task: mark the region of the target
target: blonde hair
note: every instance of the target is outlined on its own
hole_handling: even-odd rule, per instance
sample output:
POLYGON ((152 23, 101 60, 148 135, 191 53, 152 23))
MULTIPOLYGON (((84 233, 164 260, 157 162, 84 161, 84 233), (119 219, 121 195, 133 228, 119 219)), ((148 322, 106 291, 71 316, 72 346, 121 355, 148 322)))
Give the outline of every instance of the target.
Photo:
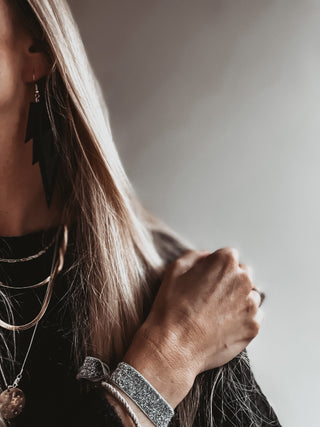
MULTIPOLYGON (((24 25, 45 44, 53 66, 46 82, 46 97, 63 162, 60 166, 56 190, 61 206, 61 223, 73 224, 76 220, 75 261, 68 271, 74 278, 70 284, 69 292, 73 306, 74 355, 78 367, 84 355, 89 354, 102 358, 113 369, 123 356, 134 334, 147 316, 167 265, 188 249, 194 249, 193 245, 153 215, 140 201, 124 170, 112 137, 107 108, 99 85, 91 68, 76 24, 65 0, 8 0, 9 4, 19 11, 24 25), (58 109, 58 114, 51 109, 53 97, 58 109), (55 126, 55 115, 63 124, 59 127, 55 126), (37 33, 35 19, 40 29, 37 33)), ((230 402, 233 396, 254 421, 260 419, 259 411, 253 412, 250 406, 248 392, 234 376, 234 369, 230 363, 222 367, 199 375, 188 395, 176 408, 180 425, 191 426, 202 401, 205 424, 215 426, 211 411, 215 396, 215 388, 220 387, 222 396, 230 394, 230 402)), ((249 365, 245 350, 232 362, 249 365)))

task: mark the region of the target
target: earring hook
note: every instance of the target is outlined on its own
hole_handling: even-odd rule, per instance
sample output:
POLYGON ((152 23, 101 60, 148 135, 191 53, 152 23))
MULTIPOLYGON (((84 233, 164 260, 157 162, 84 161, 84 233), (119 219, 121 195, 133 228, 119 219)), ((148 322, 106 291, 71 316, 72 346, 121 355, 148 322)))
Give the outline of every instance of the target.
POLYGON ((40 101, 40 93, 38 85, 35 79, 35 73, 33 70, 33 80, 35 87, 35 94, 34 92, 35 103, 39 103, 40 101))

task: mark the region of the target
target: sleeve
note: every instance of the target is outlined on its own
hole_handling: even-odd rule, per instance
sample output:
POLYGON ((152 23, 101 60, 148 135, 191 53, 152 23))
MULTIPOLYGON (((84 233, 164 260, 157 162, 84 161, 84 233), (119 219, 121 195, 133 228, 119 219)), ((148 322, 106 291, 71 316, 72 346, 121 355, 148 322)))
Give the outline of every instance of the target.
POLYGON ((114 408, 105 395, 102 388, 93 388, 84 395, 77 405, 77 410, 74 414, 71 425, 77 425, 77 427, 83 426, 102 427, 125 427, 121 419, 114 408))

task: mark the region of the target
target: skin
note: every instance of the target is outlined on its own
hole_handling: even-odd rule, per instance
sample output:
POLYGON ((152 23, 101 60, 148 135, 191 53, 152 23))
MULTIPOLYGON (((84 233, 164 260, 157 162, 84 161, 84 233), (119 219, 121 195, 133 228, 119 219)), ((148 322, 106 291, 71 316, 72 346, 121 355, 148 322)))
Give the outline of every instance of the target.
POLYGON ((24 144, 29 104, 33 99, 34 93, 33 74, 34 72, 37 80, 49 72, 49 65, 45 55, 40 52, 29 52, 34 43, 30 36, 14 24, 10 11, 5 1, 0 0, 0 141, 0 235, 6 236, 19 235, 49 227, 57 224, 57 206, 54 198, 52 209, 47 209, 40 173, 39 164, 32 165, 32 142, 24 144))
MULTIPOLYGON (((183 400, 190 390, 197 375, 203 371, 224 365, 242 351, 259 332, 264 315, 260 306, 261 298, 253 283, 252 270, 247 266, 239 263, 239 252, 234 248, 222 248, 212 253, 205 251, 188 251, 181 257, 169 265, 164 278, 147 319, 137 332, 124 358, 125 361, 137 369, 159 392, 174 408, 183 400)), ((151 426, 151 423, 143 423, 144 426, 151 426)))
MULTIPOLYGON (((259 293, 254 290, 252 270, 239 262, 239 252, 233 248, 222 248, 212 253, 208 251, 188 251, 181 257, 169 265, 148 317, 136 333, 123 359, 134 367, 151 383, 174 409, 189 392, 197 375, 202 372, 225 364, 241 352, 258 333, 263 319, 263 312, 259 306, 261 301, 259 293)), ((33 52, 34 40, 22 29, 17 28, 4 0, 0 1, 0 204, 0 235, 19 235, 55 225, 59 209, 54 198, 50 211, 47 207, 38 163, 32 165, 32 143, 24 144, 24 140, 29 104, 33 99, 33 72, 38 80, 51 70, 46 57, 42 52, 33 52)), ((115 399, 106 392, 106 396, 116 409, 125 426, 134 426, 133 422, 115 399)), ((154 426, 143 413, 125 394, 120 391, 136 414, 142 426, 154 426)))

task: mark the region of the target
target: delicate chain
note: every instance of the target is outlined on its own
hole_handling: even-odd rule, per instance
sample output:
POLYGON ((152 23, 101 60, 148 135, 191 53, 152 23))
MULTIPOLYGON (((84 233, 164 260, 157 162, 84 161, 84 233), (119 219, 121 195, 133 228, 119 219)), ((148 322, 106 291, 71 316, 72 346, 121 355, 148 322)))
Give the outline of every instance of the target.
MULTIPOLYGON (((0 281, 0 286, 5 288, 16 289, 33 289, 44 285, 48 283, 50 279, 50 274, 48 277, 41 281, 37 283, 32 285, 20 286, 16 286, 8 285, 0 281)), ((4 263, 5 262, 12 262, 27 261, 31 259, 33 259, 39 256, 48 250, 48 248, 52 246, 58 235, 58 233, 56 233, 56 234, 52 241, 45 248, 41 250, 38 254, 32 255, 26 258, 16 259, 17 260, 11 259, 5 259, 4 263)), ((1 262, 4 259, 0 259, 1 262)))
POLYGON ((1 364, 0 365, 0 370, 4 383, 6 388, 8 388, 8 386, 3 370, 1 364))
MULTIPOLYGON (((59 264, 56 263, 54 268, 51 268, 51 273, 49 277, 49 281, 52 278, 48 286, 51 290, 49 293, 49 301, 46 301, 48 294, 48 289, 45 296, 42 308, 40 312, 36 318, 37 319, 35 323, 31 322, 25 325, 15 326, 17 325, 10 325, 5 323, 0 320, 0 324, 2 327, 1 323, 10 327, 10 330, 21 330, 28 328, 25 326, 32 324, 29 328, 35 326, 29 343, 28 348, 21 367, 20 371, 14 381, 12 385, 8 385, 1 364, 0 365, 0 371, 4 382, 7 389, 17 387, 22 377, 23 371, 28 357, 32 346, 37 328, 40 320, 43 316, 45 312, 51 298, 52 292, 52 286, 55 278, 58 273, 62 270, 64 262, 64 256, 67 248, 68 238, 68 229, 66 225, 64 227, 64 237, 63 242, 59 250, 59 264)), ((56 253, 56 249, 55 248, 54 258, 56 253)), ((7 329, 9 329, 9 327, 3 326, 7 329)))
MULTIPOLYGON (((35 325, 32 335, 23 363, 21 369, 13 383, 12 387, 17 387, 22 377, 23 371, 33 343, 34 337, 39 323, 38 321, 35 325)), ((9 385, 8 389, 10 387, 9 385)))
POLYGON ((42 281, 32 285, 20 286, 13 286, 5 284, 4 283, 0 281, 0 286, 5 288, 16 289, 33 289, 44 285, 49 282, 51 276, 49 275, 47 278, 42 281))
POLYGON ((47 251, 53 244, 57 236, 57 234, 56 234, 50 243, 45 247, 38 252, 38 253, 31 255, 27 257, 15 259, 7 258, 0 258, 0 262, 9 263, 25 262, 30 260, 35 259, 39 257, 47 251))
POLYGON ((50 281, 51 275, 50 275, 40 282, 33 285, 21 286, 16 286, 6 285, 5 283, 1 282, 0 281, 0 285, 2 288, 17 289, 30 289, 39 288, 39 287, 44 285, 50 281))
POLYGON ((12 385, 8 385, 1 365, 0 363, 0 368, 1 374, 3 378, 5 386, 7 389, 15 387, 17 387, 22 377, 23 371, 33 343, 34 338, 39 322, 37 322, 34 328, 29 344, 23 363, 20 371, 13 383, 12 385))
POLYGON ((49 304, 53 290, 53 286, 54 280, 57 274, 62 270, 64 262, 64 258, 67 247, 68 241, 68 229, 66 225, 64 225, 64 236, 62 244, 59 250, 59 256, 58 261, 55 265, 53 272, 50 276, 49 282, 44 299, 42 306, 37 316, 31 321, 25 324, 21 325, 13 325, 6 322, 0 319, 0 327, 10 330, 14 331, 21 330, 25 330, 30 328, 38 322, 43 316, 49 304))

